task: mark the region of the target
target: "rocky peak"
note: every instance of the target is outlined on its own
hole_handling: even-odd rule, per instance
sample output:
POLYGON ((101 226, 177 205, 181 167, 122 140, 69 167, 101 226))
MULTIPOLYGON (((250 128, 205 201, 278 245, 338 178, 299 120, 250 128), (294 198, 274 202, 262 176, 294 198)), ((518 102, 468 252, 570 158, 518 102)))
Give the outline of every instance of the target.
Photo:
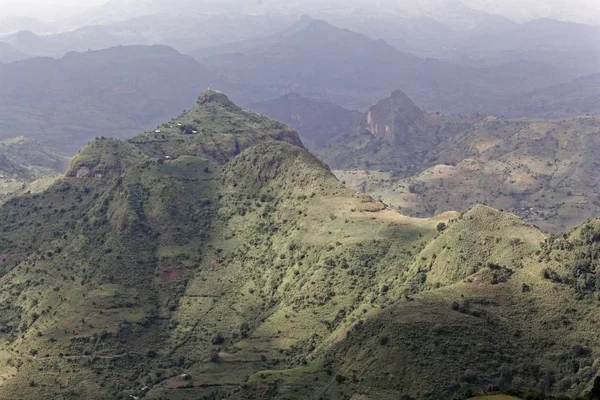
POLYGON ((399 137, 403 137, 414 131, 424 118, 424 113, 408 96, 401 91, 397 90, 392 93, 390 97, 380 101, 367 112, 363 117, 360 124, 360 128, 361 132, 369 133, 376 137, 381 137, 391 143, 396 143, 399 137))

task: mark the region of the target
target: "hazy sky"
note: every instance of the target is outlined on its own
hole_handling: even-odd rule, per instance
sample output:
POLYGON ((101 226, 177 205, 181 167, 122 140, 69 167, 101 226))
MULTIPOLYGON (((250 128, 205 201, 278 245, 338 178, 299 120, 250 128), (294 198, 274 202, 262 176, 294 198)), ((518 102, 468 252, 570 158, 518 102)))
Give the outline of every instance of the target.
MULTIPOLYGON (((504 15, 517 20, 527 20, 542 17, 549 17, 596 24, 600 24, 600 0, 364 0, 366 6, 387 5, 413 4, 417 7, 424 6, 426 8, 454 4, 460 1, 471 7, 485 11, 504 15)), ((13 15, 33 17, 45 20, 53 20, 70 16, 108 2, 108 0, 0 0, 0 17, 13 15)), ((287 4, 302 8, 303 5, 314 6, 315 0, 236 0, 243 4, 252 3, 278 5, 287 4)), ((352 4, 361 3, 363 0, 342 1, 336 0, 318 0, 315 4, 352 4)), ((152 0, 118 0, 119 3, 143 4, 152 2, 152 0)), ((191 2, 196 5, 201 4, 203 0, 196 0, 191 2)), ((184 0, 174 0, 173 3, 184 2, 184 0)), ((170 4, 169 0, 160 2, 164 4, 170 4)))
POLYGON ((47 20, 54 20, 59 18, 73 15, 99 5, 106 3, 109 0, 0 0, 0 17, 13 15, 31 17, 47 20))

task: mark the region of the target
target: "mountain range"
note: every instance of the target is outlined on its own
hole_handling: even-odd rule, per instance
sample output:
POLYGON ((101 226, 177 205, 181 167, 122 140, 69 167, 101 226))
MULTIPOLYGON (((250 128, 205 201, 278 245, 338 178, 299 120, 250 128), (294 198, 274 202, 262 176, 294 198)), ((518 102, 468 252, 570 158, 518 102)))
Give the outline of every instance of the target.
POLYGON ((593 116, 585 116, 548 120, 529 118, 512 119, 478 115, 448 115, 422 112, 403 92, 397 91, 390 97, 379 102, 366 112, 359 123, 344 133, 329 137, 327 144, 314 150, 317 155, 334 169, 338 177, 361 192, 366 192, 409 215, 428 217, 451 210, 465 211, 477 204, 483 203, 518 214, 528 222, 554 232, 563 231, 599 214, 600 201, 597 196, 597 182, 595 175, 597 152, 600 147, 596 140, 600 119, 593 116))
POLYGON ((26 133, 27 137, 35 139, 66 154, 73 154, 94 137, 106 136, 122 138, 144 129, 149 129, 172 115, 177 115, 196 98, 197 93, 211 86, 219 86, 220 80, 202 67, 193 59, 165 46, 133 46, 113 48, 96 52, 70 53, 58 60, 47 58, 37 58, 0 66, 0 138, 10 138, 26 133))
MULTIPOLYGON (((588 391, 595 375, 594 356, 600 347, 597 335, 589 334, 597 322, 595 259, 599 222, 594 220, 562 235, 548 237, 515 216, 480 205, 463 214, 451 212, 429 219, 409 218, 341 184, 324 164, 305 150, 296 132, 282 124, 241 109, 220 92, 208 91, 185 113, 153 130, 123 141, 99 137, 74 157, 65 175, 44 191, 15 197, 0 208, 0 242, 4 258, 0 283, 0 339, 3 381, 0 394, 5 399, 74 398, 141 398, 150 399, 227 398, 436 399, 462 396, 491 385, 503 390, 513 386, 566 395, 577 395, 588 391)), ((398 118, 420 118, 415 108, 398 118)), ((398 92, 391 103, 407 102, 398 92)))
POLYGON ((100 26, 91 26, 68 32, 49 35, 38 35, 30 31, 22 31, 3 37, 2 41, 29 54, 44 57, 61 58, 66 54, 70 52, 82 52, 90 50, 101 50, 113 47, 125 45, 141 45, 148 44, 148 41, 140 35, 135 33, 123 34, 118 34, 114 33, 108 28, 100 26))
POLYGON ((93 22, 98 15, 94 12, 89 23, 83 24, 79 21, 70 28, 62 28, 52 32, 37 32, 33 29, 24 29, 0 36, 0 41, 9 43, 28 54, 58 58, 71 51, 101 50, 110 47, 122 45, 169 45, 184 53, 200 47, 222 45, 262 35, 269 35, 284 30, 295 21, 295 18, 282 16, 278 17, 242 15, 233 16, 208 14, 195 16, 187 14, 186 15, 154 13, 120 21, 108 23, 93 22))
POLYGON ((600 156, 600 32, 595 5, 548 0, 544 11, 532 0, 496 2, 485 0, 302 0, 111 0, 105 5, 54 23, 10 17, 0 21, 0 400, 120 400, 600 400, 600 180, 597 175, 600 156))
POLYGON ((600 86, 600 74, 594 74, 573 80, 573 81, 543 89, 536 90, 523 97, 509 99, 508 101, 503 101, 503 115, 510 116, 520 116, 559 117, 588 114, 592 114, 596 115, 600 114, 600 99, 598 95, 598 89, 600 86))
MULTIPOLYGON (((434 24, 414 21, 404 29, 411 31, 420 27, 432 33, 432 38, 440 36, 446 38, 438 51, 431 50, 431 54, 451 61, 417 57, 397 49, 385 41, 331 25, 324 21, 303 17, 290 26, 283 20, 268 21, 247 17, 244 23, 235 18, 188 21, 178 17, 177 30, 169 15, 156 21, 157 16, 149 15, 136 20, 105 26, 94 26, 58 34, 38 36, 30 32, 20 32, 2 39, 25 54, 59 57, 70 51, 96 50, 116 45, 166 43, 191 52, 203 66, 221 79, 232 83, 229 90, 239 103, 247 105, 295 92, 307 97, 322 99, 353 109, 364 109, 389 93, 390 88, 401 88, 425 110, 459 113, 481 113, 497 115, 556 116, 579 114, 597 111, 598 103, 586 97, 578 82, 583 79, 592 79, 600 70, 597 41, 599 29, 594 27, 546 20, 523 24, 499 23, 468 35, 448 32, 434 24), (558 90, 565 85, 577 90, 571 104, 558 107, 547 106, 540 93, 558 90), (253 39, 237 40, 220 31, 224 29, 239 37, 247 37, 244 26, 253 31, 258 25, 262 26, 253 39), (452 53, 444 52, 443 48, 452 48, 452 53)), ((407 36, 406 40, 418 47, 434 49, 407 36)), ((380 35, 394 37, 395 33, 380 31, 380 35)), ((386 24, 373 21, 374 26, 382 26, 386 24)), ((416 30, 415 36, 425 37, 416 30)))
POLYGON ((423 59, 400 51, 381 40, 373 40, 361 34, 332 26, 324 21, 314 21, 303 29, 292 33, 267 49, 261 48, 257 52, 222 54, 207 58, 199 57, 205 66, 222 77, 252 88, 252 95, 264 98, 275 97, 291 92, 297 92, 305 96, 327 100, 349 108, 365 109, 371 103, 385 96, 390 87, 401 88, 426 110, 452 112, 488 112, 493 108, 497 109, 504 99, 521 96, 528 96, 529 92, 568 82, 578 77, 578 73, 538 61, 517 61, 485 68, 460 65, 432 59, 423 59))

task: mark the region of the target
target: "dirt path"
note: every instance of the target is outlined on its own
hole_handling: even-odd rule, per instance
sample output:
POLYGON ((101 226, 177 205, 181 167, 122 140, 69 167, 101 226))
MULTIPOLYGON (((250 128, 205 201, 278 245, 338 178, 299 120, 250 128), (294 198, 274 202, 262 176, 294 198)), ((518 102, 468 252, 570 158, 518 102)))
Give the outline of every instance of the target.
POLYGON ((70 360, 85 359, 90 359, 94 358, 99 359, 115 359, 127 357, 128 355, 127 353, 123 353, 115 355, 106 356, 92 355, 70 356, 38 356, 24 355, 20 355, 11 351, 7 350, 8 353, 17 358, 33 360, 40 361, 56 359, 66 359, 70 360))

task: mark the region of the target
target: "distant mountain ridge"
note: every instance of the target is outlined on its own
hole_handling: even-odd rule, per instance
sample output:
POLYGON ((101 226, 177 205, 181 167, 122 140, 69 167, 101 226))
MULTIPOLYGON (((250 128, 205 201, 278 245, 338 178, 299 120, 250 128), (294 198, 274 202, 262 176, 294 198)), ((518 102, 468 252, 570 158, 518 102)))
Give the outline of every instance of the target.
POLYGON ((113 48, 95 52, 71 53, 60 59, 38 58, 17 63, 0 65, 0 135, 7 138, 17 135, 26 127, 28 136, 67 153, 73 153, 90 140, 99 136, 125 137, 144 128, 151 128, 171 115, 180 113, 195 97, 197 93, 209 87, 223 87, 222 81, 203 68, 193 59, 165 46, 131 46, 113 48))
POLYGON ((481 115, 450 115, 423 112, 403 91, 395 90, 389 97, 379 101, 363 114, 359 122, 353 128, 330 140, 326 145, 315 150, 317 155, 333 168, 349 170, 356 169, 392 170, 399 176, 410 176, 430 161, 428 155, 446 140, 472 128, 473 124, 486 118, 481 115))
POLYGON ((112 32, 109 28, 101 26, 90 26, 67 32, 47 35, 38 35, 30 31, 22 31, 0 38, 0 40, 7 43, 24 52, 38 56, 60 58, 69 52, 81 52, 91 50, 97 51, 117 46, 126 45, 145 45, 150 44, 145 38, 140 35, 134 34, 119 35, 112 32))
POLYGON ((360 112, 345 109, 337 105, 325 101, 306 98, 296 93, 291 93, 269 101, 251 104, 247 107, 250 109, 291 126, 299 132, 303 142, 309 150, 316 151, 337 136, 350 130, 354 129, 361 116, 360 112))
POLYGON ((32 57, 18 50, 14 47, 8 43, 0 42, 0 63, 11 63, 17 61, 23 60, 32 57))
POLYGON ((526 96, 506 100, 502 101, 502 114, 506 116, 534 116, 552 118, 587 114, 600 115, 600 74, 595 74, 576 79, 570 82, 535 91, 530 93, 526 96))
POLYGON ((400 87, 425 109, 452 112, 474 112, 500 97, 514 95, 568 81, 573 78, 573 74, 543 63, 526 61, 487 68, 467 67, 431 59, 423 59, 401 52, 382 40, 373 40, 366 36, 349 30, 336 28, 324 21, 315 20, 303 29, 288 36, 261 53, 219 55, 202 60, 208 68, 224 77, 253 88, 252 93, 259 98, 272 98, 291 92, 297 92, 305 96, 321 98, 349 108, 364 109, 388 93, 390 87, 400 87))

